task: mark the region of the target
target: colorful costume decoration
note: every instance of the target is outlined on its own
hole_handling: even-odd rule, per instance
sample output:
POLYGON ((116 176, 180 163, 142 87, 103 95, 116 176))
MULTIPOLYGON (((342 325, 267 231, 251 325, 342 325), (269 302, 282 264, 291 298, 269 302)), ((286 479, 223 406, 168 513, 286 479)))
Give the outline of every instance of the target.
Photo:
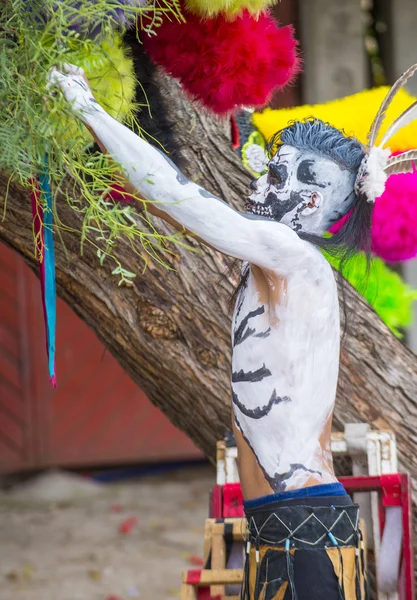
MULTIPOLYGON (((417 214, 417 170, 407 173, 389 175, 385 185, 385 190, 381 196, 376 199, 372 219, 372 239, 371 246, 374 253, 386 261, 394 263, 400 262, 415 258, 417 254, 417 231, 414 225, 417 214)), ((346 216, 342 221, 331 228, 331 232, 337 232, 341 226, 350 216, 346 216)))
MULTIPOLYGON (((92 86, 96 95, 111 114, 117 118, 123 119, 131 112, 134 98, 136 84, 133 71, 133 62, 126 54, 120 40, 117 36, 111 40, 104 40, 97 49, 87 46, 90 52, 85 54, 81 63, 88 73, 92 73, 92 86)), ((38 257, 42 299, 46 333, 49 377, 54 388, 56 387, 55 356, 56 326, 56 295, 53 220, 53 210, 50 177, 48 171, 48 162, 45 158, 45 168, 39 178, 39 194, 32 190, 32 207, 36 207, 37 214, 41 216, 43 221, 37 230, 35 218, 35 235, 43 237, 42 250, 38 257)), ((56 124, 55 137, 64 145, 79 143, 85 145, 91 144, 91 134, 84 128, 80 129, 72 118, 65 121, 60 119, 56 124)))
POLYGON ((40 176, 40 182, 41 198, 44 197, 44 208, 43 212, 44 220, 44 253, 43 260, 41 264, 41 282, 44 312, 47 335, 47 350, 49 374, 53 387, 56 387, 55 359, 56 325, 56 292, 55 269, 55 260, 53 227, 52 198, 47 158, 45 161, 45 170, 40 176))
MULTIPOLYGON (((379 108, 390 89, 387 85, 377 88, 363 91, 347 97, 330 101, 322 104, 297 106, 283 109, 269 109, 253 114, 253 123, 267 141, 276 131, 285 128, 289 122, 314 117, 328 123, 334 127, 343 131, 347 135, 356 137, 362 144, 366 144, 370 126, 379 108)), ((402 88, 398 92, 387 109, 386 120, 382 123, 379 136, 383 135, 392 121, 417 99, 402 88)), ((392 153, 402 152, 414 148, 417 132, 417 122, 410 123, 408 127, 396 133, 389 142, 392 153)))
MULTIPOLYGON (((402 338, 405 330, 413 321, 413 305, 417 298, 417 290, 410 287, 399 274, 388 267, 381 258, 372 257, 369 268, 367 258, 364 253, 359 253, 343 265, 343 275, 346 279, 368 302, 383 321, 397 337, 402 338)), ((340 270, 340 261, 337 257, 326 255, 327 259, 336 269, 340 270)))
POLYGON ((417 218, 417 171, 406 173, 390 175, 387 180, 384 193, 376 201, 373 215, 372 230, 372 249, 377 255, 390 262, 400 262, 414 258, 417 254, 417 229, 415 225, 417 218))
POLYGON ((245 10, 256 16, 262 11, 266 10, 270 6, 276 3, 278 0, 185 0, 185 7, 191 12, 199 15, 202 17, 207 17, 211 18, 219 14, 232 18, 240 14, 245 10))
POLYGON ((45 158, 45 168, 39 179, 39 183, 32 182, 31 202, 34 221, 34 230, 36 243, 37 257, 39 264, 39 271, 45 326, 49 376, 53 387, 56 388, 55 355, 56 329, 56 297, 55 264, 52 207, 52 201, 47 161, 45 158))
POLYGON ((249 135, 247 142, 242 147, 241 151, 242 161, 249 171, 256 177, 260 177, 267 169, 268 162, 264 139, 259 132, 254 132, 249 135))
MULTIPOLYGON (((105 39, 98 44, 86 44, 79 59, 79 63, 91 79, 91 85, 96 97, 111 115, 120 120, 131 119, 135 106, 135 94, 137 82, 135 77, 133 60, 129 55, 128 50, 124 47, 120 36, 115 35, 111 38, 105 39)), ((64 119, 59 112, 53 122, 54 135, 58 142, 65 148, 71 147, 75 143, 85 146, 92 145, 92 136, 85 128, 80 126, 67 114, 64 119)))
POLYGON ((417 69, 417 65, 414 65, 399 78, 388 93, 377 114, 368 135, 367 151, 359 169, 355 184, 355 190, 358 194, 363 193, 369 202, 373 202, 383 194, 388 175, 394 173, 404 173, 416 170, 414 162, 417 158, 417 152, 416 148, 391 156, 391 149, 385 147, 395 135, 409 124, 417 120, 417 101, 408 106, 390 125, 381 138, 381 130, 382 124, 386 117, 386 113, 395 96, 417 69))
POLYGON ((237 106, 263 106, 268 103, 273 93, 291 81, 299 71, 299 62, 297 56, 297 43, 293 36, 293 30, 290 26, 279 28, 273 18, 267 14, 262 14, 256 19, 246 11, 232 22, 220 15, 211 19, 202 20, 197 16, 184 10, 185 24, 166 19, 158 29, 158 35, 143 40, 146 51, 155 63, 163 67, 166 72, 179 79, 185 91, 204 106, 218 114, 224 114, 231 111, 237 106))

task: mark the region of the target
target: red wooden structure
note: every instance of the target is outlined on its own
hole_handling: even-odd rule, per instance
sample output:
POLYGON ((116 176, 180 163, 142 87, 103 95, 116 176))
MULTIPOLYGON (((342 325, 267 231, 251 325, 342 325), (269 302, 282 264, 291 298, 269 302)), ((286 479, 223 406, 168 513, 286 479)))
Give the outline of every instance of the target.
POLYGON ((187 459, 202 456, 189 439, 172 425, 125 373, 92 332, 62 301, 58 300, 57 313, 57 360, 58 388, 55 392, 50 386, 46 362, 45 337, 39 282, 20 257, 5 246, 0 246, 0 473, 49 466, 75 466, 187 459))

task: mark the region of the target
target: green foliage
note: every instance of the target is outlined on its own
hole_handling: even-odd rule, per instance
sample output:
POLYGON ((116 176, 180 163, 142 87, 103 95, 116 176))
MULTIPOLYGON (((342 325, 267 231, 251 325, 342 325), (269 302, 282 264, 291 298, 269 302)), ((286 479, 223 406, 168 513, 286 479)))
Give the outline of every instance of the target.
POLYGON ((58 227, 64 227, 59 218, 58 193, 83 217, 82 241, 96 245, 101 264, 107 257, 116 262, 114 272, 123 284, 129 282, 135 274, 126 272, 112 253, 122 236, 129 240, 133 251, 140 255, 146 263, 148 254, 160 261, 170 239, 160 235, 149 224, 143 209, 139 215, 134 206, 140 207, 140 199, 130 205, 116 205, 108 199, 108 193, 115 184, 119 183, 116 168, 107 158, 94 153, 88 148, 91 138, 84 126, 73 117, 61 94, 55 94, 45 88, 48 72, 52 66, 71 63, 84 67, 99 101, 118 119, 140 128, 135 121, 133 100, 135 84, 132 61, 122 47, 119 35, 115 33, 117 10, 122 6, 126 20, 138 19, 144 29, 151 31, 158 22, 161 11, 172 11, 172 18, 181 18, 177 2, 164 0, 147 5, 146 9, 115 1, 101 0, 78 2, 51 0, 9 0, 0 3, 0 169, 29 190, 32 183, 44 167, 46 155, 54 196, 54 220, 58 227), (83 35, 96 31, 94 40, 83 35))
MULTIPOLYGON (((410 288, 397 273, 393 271, 379 258, 372 258, 370 267, 369 276, 367 276, 366 256, 361 253, 349 260, 344 269, 344 276, 370 304, 385 323, 397 337, 402 337, 402 331, 412 322, 412 304, 417 298, 417 291, 410 288)), ((339 269, 339 260, 326 254, 327 258, 334 268, 339 269)))

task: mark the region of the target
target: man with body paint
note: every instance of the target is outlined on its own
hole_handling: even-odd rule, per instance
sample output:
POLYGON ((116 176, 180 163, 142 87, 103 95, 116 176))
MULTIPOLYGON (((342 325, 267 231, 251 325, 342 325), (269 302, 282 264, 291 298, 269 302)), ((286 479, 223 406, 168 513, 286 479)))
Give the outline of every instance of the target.
POLYGON ((197 235, 206 244, 242 261, 242 273, 233 320, 232 392, 233 428, 238 448, 238 465, 249 529, 243 598, 253 600, 328 600, 365 598, 364 562, 358 520, 358 510, 334 475, 330 442, 332 417, 338 380, 340 327, 337 288, 332 269, 318 248, 344 248, 347 253, 369 246, 371 205, 353 190, 357 173, 365 154, 360 143, 318 120, 294 123, 275 136, 268 172, 253 183, 245 214, 239 212, 182 175, 176 166, 163 154, 107 114, 95 100, 81 69, 66 65, 64 73, 52 70, 49 83, 60 87, 76 115, 85 122, 102 149, 120 165, 129 185, 147 200, 150 213, 158 202, 158 214, 197 235), (344 228, 330 240, 323 237, 327 229, 350 211, 352 215, 344 228))

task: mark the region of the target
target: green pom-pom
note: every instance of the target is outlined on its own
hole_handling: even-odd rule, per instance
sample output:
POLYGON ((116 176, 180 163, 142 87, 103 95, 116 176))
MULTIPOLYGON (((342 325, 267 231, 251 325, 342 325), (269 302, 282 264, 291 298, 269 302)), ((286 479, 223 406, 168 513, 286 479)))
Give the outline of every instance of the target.
MULTIPOLYGON (((123 46, 120 38, 116 36, 112 39, 107 39, 98 45, 92 43, 86 44, 67 54, 66 62, 76 64, 84 69, 94 95, 98 103, 102 105, 108 113, 118 120, 123 121, 133 113, 135 107, 134 102, 136 84, 133 61, 123 46)), ((53 123, 54 133, 58 141, 65 146, 73 145, 75 140, 85 145, 91 143, 94 139, 85 127, 71 115, 66 118, 56 118, 53 123)))
MULTIPOLYGON (((410 325, 412 320, 412 304, 417 298, 417 290, 410 288, 398 274, 390 269, 380 258, 372 258, 368 278, 366 274, 366 256, 360 253, 347 262, 343 271, 345 277, 370 304, 385 323, 397 337, 402 337, 402 331, 410 325)), ((339 260, 326 254, 327 259, 337 270, 339 267, 339 260)))

